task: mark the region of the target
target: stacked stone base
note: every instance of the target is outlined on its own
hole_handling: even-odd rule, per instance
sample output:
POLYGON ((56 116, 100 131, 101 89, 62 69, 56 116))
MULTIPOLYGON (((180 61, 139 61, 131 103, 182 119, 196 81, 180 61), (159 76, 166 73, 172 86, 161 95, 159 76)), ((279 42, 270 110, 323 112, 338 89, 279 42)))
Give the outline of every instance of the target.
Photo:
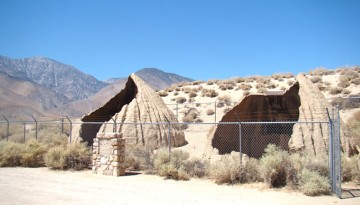
POLYGON ((125 139, 122 139, 122 134, 118 133, 98 133, 96 138, 94 139, 93 148, 93 156, 92 167, 93 173, 104 175, 121 176, 125 175, 125 166, 124 162, 125 154, 125 139))

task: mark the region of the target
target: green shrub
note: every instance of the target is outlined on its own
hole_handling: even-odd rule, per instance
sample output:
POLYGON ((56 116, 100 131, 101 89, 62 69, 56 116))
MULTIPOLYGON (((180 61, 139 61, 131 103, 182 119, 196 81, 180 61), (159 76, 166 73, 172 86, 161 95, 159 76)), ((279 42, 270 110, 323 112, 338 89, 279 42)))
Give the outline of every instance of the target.
POLYGON ((304 194, 309 196, 326 195, 331 193, 330 188, 329 180, 325 177, 320 175, 318 172, 309 170, 307 169, 303 169, 301 173, 300 182, 300 189, 304 194))

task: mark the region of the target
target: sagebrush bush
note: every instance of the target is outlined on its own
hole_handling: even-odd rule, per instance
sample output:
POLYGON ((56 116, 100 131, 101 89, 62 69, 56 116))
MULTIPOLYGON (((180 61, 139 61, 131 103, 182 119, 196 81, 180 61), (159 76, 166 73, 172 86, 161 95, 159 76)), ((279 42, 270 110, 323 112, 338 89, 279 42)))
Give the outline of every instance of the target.
POLYGON ((32 140, 27 141, 23 150, 22 156, 20 161, 22 166, 29 167, 36 167, 44 165, 44 156, 46 153, 46 148, 43 144, 38 142, 34 139, 30 139, 32 140))
POLYGON ((185 114, 185 116, 183 118, 183 122, 194 122, 195 120, 198 116, 198 110, 197 112, 196 108, 190 108, 185 114))
POLYGON ((153 165, 154 151, 156 147, 153 143, 153 145, 149 144, 144 145, 142 144, 130 144, 126 145, 125 160, 125 167, 130 170, 135 171, 145 170, 148 171, 153 169, 153 165))
POLYGON ((285 151, 282 150, 273 144, 269 144, 265 149, 265 153, 263 156, 260 160, 260 168, 263 179, 266 184, 270 187, 282 187, 286 185, 287 177, 287 170, 286 170, 290 163, 289 162, 289 154, 285 151))
POLYGON ((251 89, 253 87, 249 84, 240 84, 239 89, 241 89, 247 91, 251 89))
POLYGON ((323 195, 327 195, 331 193, 329 180, 325 177, 320 175, 318 172, 306 169, 303 169, 301 173, 300 181, 301 181, 300 189, 305 195, 312 196, 323 195))
POLYGON ((230 106, 232 101, 231 102, 231 97, 228 95, 221 95, 223 96, 219 96, 218 99, 219 101, 223 101, 227 106, 230 106))
POLYGON ((88 167, 89 163, 90 151, 88 147, 83 143, 75 143, 73 144, 69 144, 65 146, 61 145, 50 148, 47 153, 45 157, 45 162, 48 167, 55 169, 71 169, 80 170, 88 167))
POLYGON ((186 160, 183 166, 184 167, 184 171, 186 172, 188 176, 192 177, 196 177, 201 178, 207 175, 207 170, 209 167, 209 162, 196 158, 192 158, 187 160, 186 160))
POLYGON ((310 77, 310 81, 313 83, 317 83, 322 82, 322 78, 318 77, 319 76, 315 76, 311 78, 310 77))
POLYGON ((4 141, 0 142, 0 166, 3 167, 8 167, 19 166, 21 165, 21 161, 23 150, 25 149, 25 145, 23 144, 18 143, 14 142, 2 142, 4 141))
POLYGON ((341 165, 342 171, 342 180, 343 182, 355 180, 359 181, 360 179, 360 170, 359 159, 359 155, 355 155, 351 157, 350 158, 343 155, 341 158, 342 160, 342 167, 341 165))
POLYGON ((332 87, 329 89, 329 93, 333 95, 338 94, 342 92, 343 88, 339 87, 332 87))
POLYGON ((210 175, 215 181, 215 183, 220 184, 233 184, 239 182, 240 178, 240 157, 234 153, 230 154, 228 154, 222 155, 220 160, 215 163, 211 164, 210 171, 210 175))
POLYGON ((176 150, 172 151, 170 159, 168 150, 164 149, 159 149, 155 155, 154 162, 154 168, 157 174, 166 178, 166 179, 183 180, 189 180, 189 176, 185 170, 185 163, 186 161, 189 157, 188 153, 182 152, 184 151, 176 150))
POLYGON ((202 96, 204 97, 208 97, 212 98, 218 96, 218 93, 213 89, 202 89, 202 96))
POLYGON ((206 114, 208 115, 212 115, 216 113, 215 112, 212 108, 210 108, 206 110, 206 114))
POLYGON ((183 103, 187 101, 188 100, 184 97, 177 97, 176 99, 176 103, 182 104, 183 103))

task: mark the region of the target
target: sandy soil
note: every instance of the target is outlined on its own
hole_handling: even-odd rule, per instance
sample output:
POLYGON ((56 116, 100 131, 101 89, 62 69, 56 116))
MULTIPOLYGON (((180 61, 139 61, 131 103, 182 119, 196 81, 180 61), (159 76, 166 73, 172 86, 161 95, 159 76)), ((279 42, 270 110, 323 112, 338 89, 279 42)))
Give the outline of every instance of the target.
POLYGON ((202 180, 194 179, 190 181, 181 181, 165 180, 157 176, 147 175, 142 174, 119 177, 102 176, 93 174, 89 171, 77 172, 72 172, 52 171, 45 168, 0 168, 0 204, 87 204, 144 204, 148 205, 173 204, 239 204, 266 205, 277 204, 343 204, 360 204, 360 198, 340 199, 334 196, 309 197, 297 192, 260 189, 251 187, 250 185, 240 186, 217 185, 208 180, 202 180))

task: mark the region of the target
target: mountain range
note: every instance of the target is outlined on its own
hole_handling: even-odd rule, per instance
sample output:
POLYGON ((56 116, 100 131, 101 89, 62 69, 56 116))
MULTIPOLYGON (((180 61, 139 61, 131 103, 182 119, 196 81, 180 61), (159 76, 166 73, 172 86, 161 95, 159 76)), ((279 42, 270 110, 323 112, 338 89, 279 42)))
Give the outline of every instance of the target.
MULTIPOLYGON (((80 116, 94 109, 103 104, 113 96, 122 90, 127 80, 127 77, 119 78, 113 78, 105 81, 101 81, 90 75, 84 73, 72 66, 44 57, 37 57, 18 59, 13 59, 0 55, 0 113, 7 116, 36 115, 45 115, 52 114, 65 116, 66 115, 74 117, 80 116)), ((151 86, 155 90, 163 89, 175 83, 186 81, 193 81, 192 79, 183 77, 172 73, 167 73, 155 68, 145 68, 135 73, 151 86)))

